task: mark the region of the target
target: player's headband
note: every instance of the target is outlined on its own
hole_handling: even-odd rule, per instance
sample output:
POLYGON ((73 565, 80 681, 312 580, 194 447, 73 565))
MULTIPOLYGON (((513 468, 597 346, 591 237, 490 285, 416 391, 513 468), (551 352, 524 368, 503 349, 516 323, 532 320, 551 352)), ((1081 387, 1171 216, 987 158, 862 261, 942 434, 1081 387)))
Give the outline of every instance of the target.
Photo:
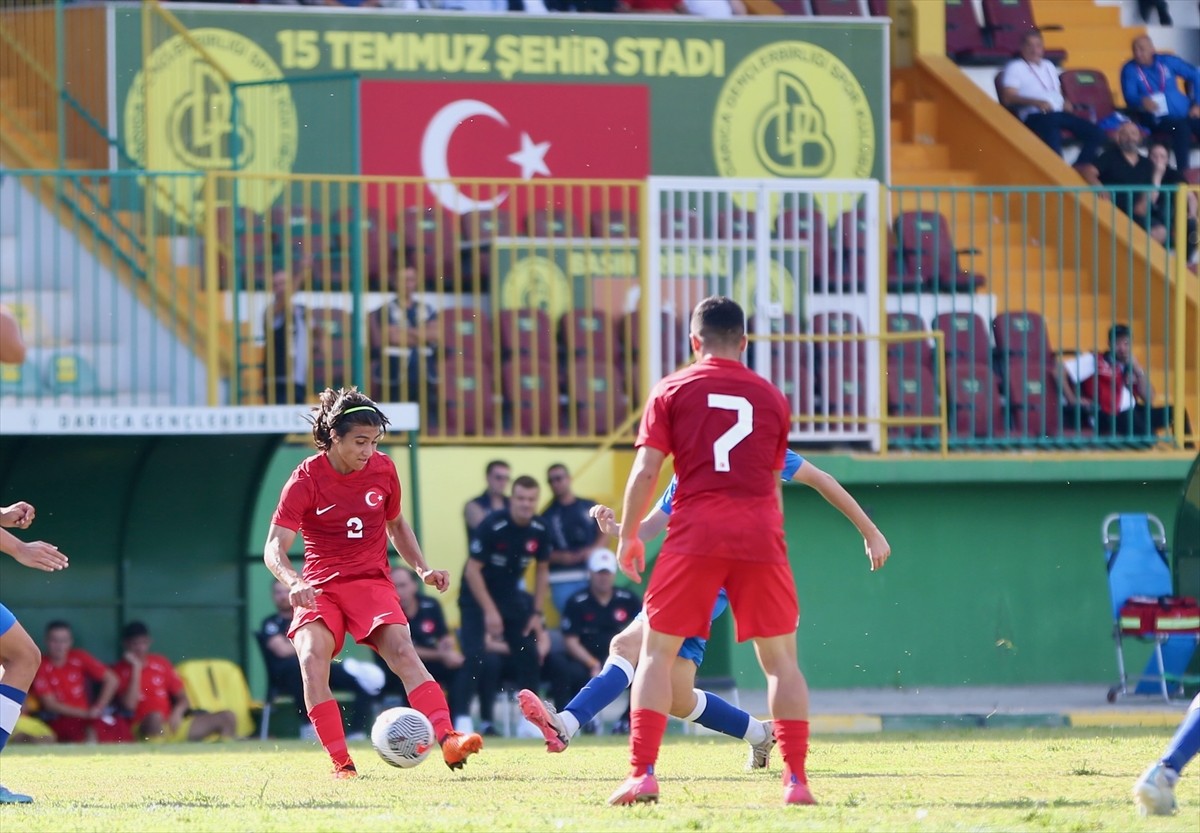
POLYGON ((377 412, 377 409, 371 406, 357 406, 346 410, 342 412, 342 417, 352 413, 360 411, 373 411, 377 412))

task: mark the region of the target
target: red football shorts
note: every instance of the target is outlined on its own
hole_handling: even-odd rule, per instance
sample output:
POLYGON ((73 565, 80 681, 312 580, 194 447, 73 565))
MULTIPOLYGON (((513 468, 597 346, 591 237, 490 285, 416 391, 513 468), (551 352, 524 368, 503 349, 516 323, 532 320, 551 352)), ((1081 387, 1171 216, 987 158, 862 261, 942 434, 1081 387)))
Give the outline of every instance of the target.
POLYGON ((94 721, 89 718, 84 718, 61 716, 47 723, 54 732, 58 742, 67 743, 84 743, 87 739, 87 729, 92 726, 94 721))
POLYGON ((343 581, 333 579, 318 586, 322 592, 316 596, 316 610, 308 608, 296 608, 288 635, 290 639, 302 625, 321 620, 335 638, 334 655, 340 653, 347 633, 358 643, 364 643, 378 626, 394 624, 407 625, 408 621, 401 607, 394 585, 386 578, 362 578, 343 581))
POLYGON ((798 601, 792 572, 787 562, 764 562, 663 552, 654 567, 645 597, 645 607, 650 625, 655 631, 685 637, 708 638, 713 605, 722 586, 726 589, 735 624, 737 641, 778 636, 796 631, 799 617, 798 601))

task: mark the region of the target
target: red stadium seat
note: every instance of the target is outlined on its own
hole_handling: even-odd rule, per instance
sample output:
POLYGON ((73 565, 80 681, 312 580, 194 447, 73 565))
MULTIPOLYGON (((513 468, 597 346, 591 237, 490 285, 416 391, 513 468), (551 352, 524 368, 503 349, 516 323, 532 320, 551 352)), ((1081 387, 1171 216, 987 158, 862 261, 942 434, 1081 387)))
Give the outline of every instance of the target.
POLYGON ((485 369, 490 373, 492 363, 494 339, 491 318, 484 309, 464 307, 448 307, 439 313, 437 322, 440 326, 439 351, 445 355, 463 357, 463 361, 485 369))
POLYGON ((669 240, 697 240, 703 237, 698 211, 685 209, 671 211, 664 210, 660 216, 660 233, 663 238, 669 240))
POLYGON ((558 395, 557 382, 553 361, 534 361, 531 355, 525 354, 506 359, 501 366, 501 388, 504 400, 510 411, 513 431, 522 436, 542 436, 557 433, 558 395))
POLYGON ((499 330, 499 341, 503 358, 508 359, 515 356, 528 357, 538 363, 557 361, 558 352, 555 346, 554 332, 548 314, 540 308, 525 308, 523 309, 505 309, 500 311, 497 323, 499 330))
POLYGON ((753 241, 755 236, 755 217, 753 212, 745 211, 732 204, 718 210, 716 226, 717 237, 722 240, 753 241))
POLYGON ((352 321, 350 313, 343 309, 317 307, 309 310, 311 362, 310 371, 310 387, 318 391, 328 387, 336 389, 360 382, 349 377, 352 367, 352 321))
MULTIPOLYGON (((1023 36, 1030 30, 1054 31, 1063 29, 1058 25, 1045 25, 1039 26, 1036 22, 1030 0, 982 0, 984 24, 990 34, 993 46, 1014 56, 1019 53, 1023 36)), ((1045 59, 1060 66, 1067 59, 1067 53, 1060 49, 1045 49, 1045 59)))
POLYGON ((527 235, 537 238, 579 238, 584 236, 580 221, 571 212, 564 209, 536 209, 529 214, 525 221, 524 229, 527 235))
POLYGON ((838 275, 835 266, 840 260, 841 268, 841 283, 843 292, 865 291, 869 238, 865 211, 861 207, 845 211, 839 218, 835 235, 840 235, 840 251, 833 253, 831 259, 829 283, 836 286, 838 275))
POLYGON ((430 417, 428 431, 431 436, 489 436, 496 434, 496 421, 497 401, 490 366, 480 367, 468 361, 461 355, 443 353, 439 358, 439 408, 430 417))
MULTIPOLYGON (((886 349, 889 359, 893 358, 906 366, 919 365, 931 369, 934 365, 934 344, 928 339, 921 340, 889 341, 886 349)), ((886 331, 892 333, 926 332, 926 325, 920 316, 910 313, 888 313, 885 320, 886 331)))
POLYGON ((640 234, 640 220, 636 211, 611 210, 607 212, 593 211, 590 217, 590 237, 601 239, 622 239, 638 238, 640 234))
POLYGON ((775 0, 775 4, 779 7, 781 13, 785 15, 796 16, 808 16, 809 12, 807 4, 809 0, 775 0))
POLYGON ((978 21, 972 0, 945 0, 946 36, 946 51, 948 56, 958 64, 973 66, 1002 64, 1013 57, 1013 53, 987 45, 984 39, 983 32, 978 21))
POLYGON ((564 392, 567 402, 562 408, 563 429, 567 432, 582 435, 605 436, 615 430, 628 415, 628 400, 623 389, 622 376, 616 367, 599 360, 592 362, 582 359, 573 362, 564 392))
POLYGON ((828 233, 828 226, 819 208, 812 205, 782 212, 778 218, 774 236, 785 241, 797 241, 807 244, 811 258, 815 291, 825 292, 829 286, 831 270, 831 257, 828 233))
POLYGON ((460 230, 463 242, 462 262, 465 276, 473 277, 482 292, 486 292, 490 288, 492 243, 493 238, 506 238, 512 236, 512 230, 515 226, 514 216, 509 211, 502 208, 498 211, 484 210, 463 214, 460 218, 460 230))
POLYGON ((997 353, 1002 356, 1012 354, 1042 359, 1051 355, 1052 352, 1043 318, 1039 313, 1031 311, 1019 311, 997 315, 993 321, 993 330, 997 353))
POLYGON ((988 327, 979 315, 972 313, 942 313, 933 318, 933 328, 943 333, 946 356, 948 361, 966 360, 972 364, 990 364, 992 359, 992 349, 988 334, 988 327))
MULTIPOLYGON (((826 343, 818 342, 814 344, 814 363, 822 409, 832 415, 864 415, 866 407, 866 345, 864 340, 847 340, 826 343)), ((813 316, 813 332, 816 336, 858 334, 863 332, 862 322, 853 313, 819 313, 813 316)), ((841 427, 849 429, 863 426, 844 422, 841 427)))
POLYGON ((1022 439, 1060 438, 1063 434, 1061 420, 1061 407, 1058 387, 1051 372, 1047 372, 1045 363, 1033 361, 1024 361, 1024 357, 1013 355, 1006 364, 1007 393, 1012 415, 1014 433, 1022 439))
POLYGON ((819 16, 859 17, 864 15, 858 0, 810 0, 813 14, 819 16))
MULTIPOLYGON (((816 385, 816 375, 813 365, 811 344, 806 341, 797 341, 772 340, 770 344, 770 378, 788 400, 790 410, 797 414, 811 414, 814 390, 816 385)), ((798 335, 804 332, 801 320, 794 315, 788 314, 772 321, 772 334, 783 335, 798 335)), ((809 432, 816 430, 813 423, 802 422, 798 424, 798 431, 809 432)))
POLYGON ((1007 437, 1008 430, 1003 397, 998 379, 989 364, 974 363, 965 358, 957 358, 948 362, 947 371, 948 405, 950 409, 950 422, 951 438, 1001 439, 1007 437))
MULTIPOLYGON (((928 366, 906 363, 898 356, 889 356, 887 372, 888 409, 889 415, 903 418, 940 417, 936 379, 928 366)), ((939 428, 935 425, 910 424, 889 427, 889 439, 937 438, 939 428)))
POLYGON ((1077 114, 1082 109, 1086 111, 1086 118, 1095 123, 1101 122, 1113 115, 1116 111, 1115 102, 1105 74, 1101 71, 1092 69, 1074 69, 1061 72, 1060 81, 1065 100, 1075 106, 1077 114))
POLYGON ((417 252, 414 266, 426 282, 445 282, 452 283, 457 272, 461 243, 459 220, 449 213, 431 208, 409 207, 404 212, 396 245, 401 248, 411 248, 417 252))
POLYGON ((879 17, 890 17, 890 13, 888 7, 888 0, 868 0, 868 10, 870 16, 879 17))
POLYGON ((985 282, 985 278, 958 267, 957 254, 974 253, 971 249, 954 250, 953 237, 944 216, 938 212, 914 211, 903 213, 895 220, 895 231, 902 260, 901 274, 920 278, 925 288, 941 292, 972 292, 985 282))
POLYGON ((592 356, 598 357, 613 364, 619 357, 611 320, 609 314, 602 309, 588 310, 573 310, 564 314, 560 322, 560 330, 567 360, 571 361, 592 356))

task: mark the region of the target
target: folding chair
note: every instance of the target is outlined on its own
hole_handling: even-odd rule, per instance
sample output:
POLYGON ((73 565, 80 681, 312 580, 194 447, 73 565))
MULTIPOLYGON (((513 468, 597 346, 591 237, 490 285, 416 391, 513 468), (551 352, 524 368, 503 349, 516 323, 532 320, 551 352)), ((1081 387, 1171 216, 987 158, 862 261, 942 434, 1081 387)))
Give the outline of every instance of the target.
POLYGON ((226 710, 232 711, 237 720, 236 731, 238 738, 252 735, 256 726, 250 712, 263 709, 263 704, 253 700, 242 669, 230 660, 211 658, 184 661, 177 666, 176 670, 183 683, 192 708, 214 713, 226 710))
MULTIPOLYGON (((1120 682, 1108 690, 1107 698, 1110 703, 1129 692, 1123 652, 1123 641, 1127 636, 1154 643, 1153 663, 1147 670, 1139 682, 1156 682, 1164 700, 1170 701, 1169 678, 1179 691, 1185 679, 1183 674, 1167 674, 1163 645, 1174 637, 1190 642, 1192 652, 1200 641, 1200 608, 1193 599, 1172 596, 1172 579, 1164 526, 1153 514, 1113 514, 1107 515, 1102 524, 1102 538, 1105 551, 1113 619, 1113 631, 1120 682)), ((1186 668, 1190 654, 1178 667, 1186 668)))

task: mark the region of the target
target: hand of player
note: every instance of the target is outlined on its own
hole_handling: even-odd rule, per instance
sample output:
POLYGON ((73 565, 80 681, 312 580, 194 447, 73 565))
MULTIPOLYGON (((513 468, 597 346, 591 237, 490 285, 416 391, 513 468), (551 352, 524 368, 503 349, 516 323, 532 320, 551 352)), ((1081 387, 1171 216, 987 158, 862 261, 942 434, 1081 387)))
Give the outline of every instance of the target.
POLYGON ((630 539, 621 538, 618 543, 617 561, 622 573, 635 583, 641 583, 641 574, 645 568, 645 555, 644 544, 639 538, 630 539))
POLYGON ((428 569, 422 576, 424 583, 435 588, 440 592, 444 593, 449 588, 450 584, 449 573, 445 570, 436 570, 428 569))
POLYGON ((49 572, 65 569, 68 565, 68 558, 58 550, 56 546, 42 541, 35 541, 31 542, 22 542, 14 554, 16 560, 25 566, 49 572))
POLYGON ((290 586, 289 593, 289 600, 293 608, 301 607, 316 610, 315 598, 323 591, 319 588, 315 588, 306 580, 299 578, 290 586))
POLYGON ((498 611, 493 609, 484 613, 484 618, 485 632, 489 635, 496 639, 503 639, 503 621, 498 611))
POLYGON ((549 653, 551 648, 551 641, 548 633, 543 629, 539 629, 536 635, 536 646, 539 662, 539 664, 545 660, 549 653))
POLYGON ((35 510, 32 505, 24 501, 19 501, 11 505, 0 509, 0 526, 14 528, 27 529, 35 518, 35 510))
POLYGON ((596 522, 601 531, 607 535, 616 536, 620 535, 620 527, 615 520, 615 511, 610 507, 598 504, 589 508, 589 514, 596 522))
POLYGON ((864 540, 866 554, 871 564, 871 572, 881 568, 890 556, 890 546, 882 534, 877 530, 864 540))

